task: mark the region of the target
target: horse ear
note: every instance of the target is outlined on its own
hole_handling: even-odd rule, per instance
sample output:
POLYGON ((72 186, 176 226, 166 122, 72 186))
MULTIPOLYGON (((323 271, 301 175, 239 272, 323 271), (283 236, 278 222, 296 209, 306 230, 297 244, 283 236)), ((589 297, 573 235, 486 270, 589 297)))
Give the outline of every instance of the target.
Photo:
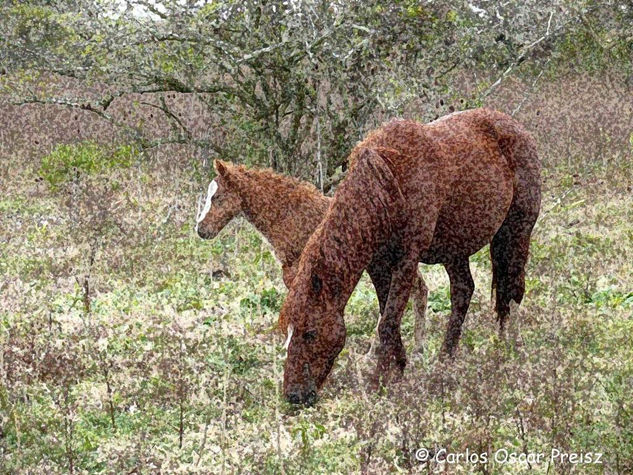
POLYGON ((222 176, 226 176, 230 167, 230 164, 217 159, 215 160, 214 161, 214 168, 218 174, 222 176))

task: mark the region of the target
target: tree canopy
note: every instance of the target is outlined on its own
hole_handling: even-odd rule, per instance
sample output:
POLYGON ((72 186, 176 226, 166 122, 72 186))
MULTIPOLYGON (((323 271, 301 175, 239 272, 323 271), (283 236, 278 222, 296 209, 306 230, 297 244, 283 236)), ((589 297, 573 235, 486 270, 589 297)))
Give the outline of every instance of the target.
POLYGON ((295 0, 277 1, 191 0, 47 1, 30 2, 6 1, 1 3, 0 40, 4 91, 17 103, 40 102, 89 110, 129 133, 131 138, 147 148, 166 143, 189 143, 210 155, 263 165, 319 181, 326 189, 354 143, 379 120, 402 113, 413 100, 425 105, 419 119, 428 120, 439 114, 436 105, 444 105, 459 95, 465 71, 477 71, 479 80, 468 97, 463 95, 459 107, 478 105, 506 77, 523 69, 543 70, 553 58, 568 57, 584 47, 574 40, 581 36, 597 46, 596 62, 627 56, 633 43, 627 23, 633 19, 633 8, 623 2, 513 1, 503 3, 397 0, 392 2, 295 0), (141 124, 109 113, 111 103, 134 93, 153 98, 145 103, 161 112, 171 125, 170 135, 158 137, 141 124), (204 112, 206 133, 193 132, 191 113, 175 113, 169 94, 193 94, 204 112), (51 76, 73 79, 93 88, 90 94, 61 95, 49 84, 51 76))

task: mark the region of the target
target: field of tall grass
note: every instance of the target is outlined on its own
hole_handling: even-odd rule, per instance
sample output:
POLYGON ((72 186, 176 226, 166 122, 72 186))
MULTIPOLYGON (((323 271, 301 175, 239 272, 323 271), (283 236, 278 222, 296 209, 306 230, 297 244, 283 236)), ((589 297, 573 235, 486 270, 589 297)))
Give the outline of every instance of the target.
MULTIPOLYGON (((448 280, 441 266, 420 266, 430 290, 424 353, 411 356, 403 381, 373 393, 367 383, 376 362, 367 355, 377 318, 377 299, 365 275, 346 307, 348 338, 315 408, 299 409, 284 402, 280 394, 284 356, 282 337, 273 329, 286 292, 272 249, 245 220, 233 222, 213 241, 202 241, 193 231, 197 193, 213 174, 177 160, 146 160, 130 147, 109 148, 89 143, 54 148, 42 157, 2 156, 0 207, 0 473, 102 472, 107 473, 195 472, 300 473, 392 472, 501 473, 632 473, 633 464, 633 149, 592 160, 577 156, 553 157, 543 150, 543 207, 534 232, 524 302, 515 312, 508 340, 499 340, 490 294, 490 265, 487 247, 470 259, 476 286, 456 360, 449 364, 437 360, 450 307, 448 280), (425 448, 435 460, 423 462, 425 448)), ((403 337, 409 349, 413 346, 413 314, 409 307, 403 319, 403 337)))

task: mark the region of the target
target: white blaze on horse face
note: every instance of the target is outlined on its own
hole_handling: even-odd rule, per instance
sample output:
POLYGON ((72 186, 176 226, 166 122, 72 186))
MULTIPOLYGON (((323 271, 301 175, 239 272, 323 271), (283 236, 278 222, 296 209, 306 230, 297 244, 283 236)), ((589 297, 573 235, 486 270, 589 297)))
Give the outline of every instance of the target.
POLYGON ((284 344, 284 349, 287 351, 294 331, 294 327, 293 325, 289 325, 288 328, 288 333, 286 342, 284 344))
POLYGON ((217 192, 218 186, 214 179, 209 185, 206 199, 204 207, 202 211, 198 214, 197 219, 197 224, 196 229, 200 222, 203 221, 209 211, 211 206, 211 202, 213 195, 217 192))

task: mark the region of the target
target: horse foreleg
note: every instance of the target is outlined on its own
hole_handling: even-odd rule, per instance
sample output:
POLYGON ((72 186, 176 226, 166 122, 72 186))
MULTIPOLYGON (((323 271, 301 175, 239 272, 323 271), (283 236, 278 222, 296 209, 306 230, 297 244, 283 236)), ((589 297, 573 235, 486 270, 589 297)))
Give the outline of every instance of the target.
POLYGON ((411 296, 415 320, 414 331, 414 353, 423 353, 425 327, 425 316, 428 298, 428 289, 421 274, 418 272, 412 287, 411 296))
POLYGON ((388 297, 391 280, 391 264, 387 258, 380 253, 377 253, 367 268, 368 274, 375 288, 379 304, 378 319, 376 325, 375 334, 373 335, 368 355, 374 356, 377 355, 379 344, 380 346, 379 327, 388 297))
POLYGON ((289 290, 295 277, 297 272, 298 262, 291 266, 284 266, 282 269, 282 276, 285 285, 289 290))
POLYGON ((453 357, 461 334, 463 324, 470 302, 474 289, 474 284, 470 270, 468 256, 445 264, 445 268, 448 274, 450 280, 451 302, 451 314, 442 350, 442 354, 453 357))
POLYGON ((376 380, 385 379, 393 362, 401 377, 406 365, 406 352, 402 343, 400 328, 402 315, 408 301, 413 281, 416 275, 417 259, 407 259, 400 262, 392 272, 388 298, 379 325, 379 335, 380 339, 379 358, 376 370, 376 380))

